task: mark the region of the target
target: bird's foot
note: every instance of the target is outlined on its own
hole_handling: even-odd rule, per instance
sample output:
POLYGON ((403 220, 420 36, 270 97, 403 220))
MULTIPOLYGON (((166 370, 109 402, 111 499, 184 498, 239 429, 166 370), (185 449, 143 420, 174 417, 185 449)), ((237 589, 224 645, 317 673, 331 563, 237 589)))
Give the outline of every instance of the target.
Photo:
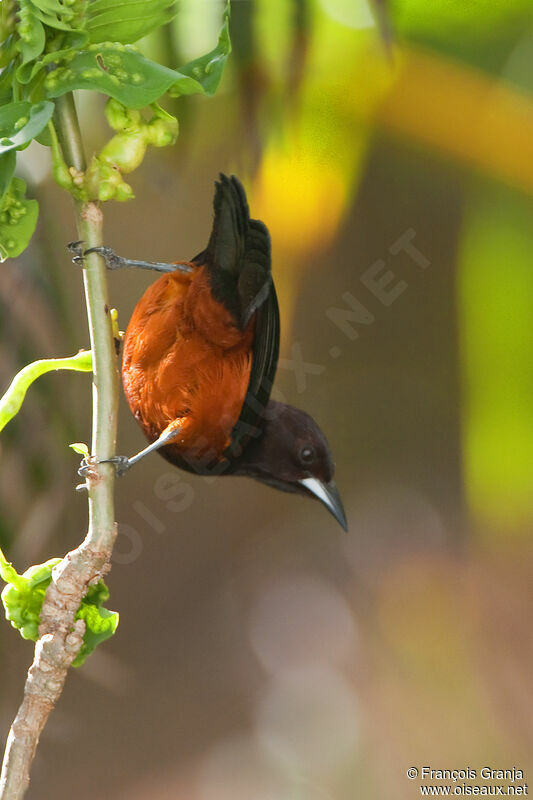
POLYGON ((116 473, 118 477, 122 476, 129 470, 132 465, 128 457, 119 455, 104 459, 97 459, 96 457, 92 456, 83 459, 78 470, 78 474, 82 477, 87 478, 92 473, 94 473, 94 469, 98 464, 105 463, 110 463, 115 465, 116 473))
POLYGON ((73 254, 72 262, 83 267, 86 256, 92 253, 96 253, 100 255, 104 258, 107 269, 114 270, 124 268, 131 265, 130 261, 117 255, 112 248, 104 246, 95 247, 84 249, 85 241, 70 242, 67 246, 68 250, 73 254))
POLYGON ((92 253, 96 253, 102 256, 105 262, 107 269, 114 270, 128 267, 132 264, 129 260, 117 255, 112 248, 105 246, 99 246, 95 247, 89 248, 82 253, 85 256, 92 253))
POLYGON ((125 456, 118 455, 106 460, 115 465, 116 473, 118 477, 122 477, 130 468, 132 464, 129 458, 125 456))
POLYGON ((83 266, 84 261, 83 254, 83 247, 84 243, 81 239, 80 241, 75 241, 67 243, 67 248, 72 255, 72 259, 73 263, 83 266))
POLYGON ((114 270, 128 268, 140 268, 165 273, 169 273, 177 271, 185 273, 191 273, 195 268, 189 264, 179 263, 149 262, 147 261, 124 258, 116 254, 112 248, 104 246, 93 247, 87 249, 83 249, 84 241, 77 241, 67 244, 69 250, 73 255, 72 262, 78 265, 84 266, 84 260, 87 255, 93 253, 97 253, 104 259, 106 266, 109 270, 114 270))

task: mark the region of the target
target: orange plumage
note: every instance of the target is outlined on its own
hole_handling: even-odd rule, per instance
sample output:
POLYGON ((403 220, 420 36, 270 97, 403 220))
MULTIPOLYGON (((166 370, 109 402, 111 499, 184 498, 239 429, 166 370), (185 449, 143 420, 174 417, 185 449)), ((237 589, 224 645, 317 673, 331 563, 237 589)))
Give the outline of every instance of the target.
POLYGON ((201 460, 219 459, 229 443, 231 432, 240 414, 250 377, 254 319, 243 330, 239 329, 232 314, 213 297, 206 267, 180 261, 194 268, 191 273, 174 272, 163 275, 149 287, 135 308, 125 336, 123 363, 123 382, 126 396, 131 409, 150 441, 154 441, 169 424, 176 421, 180 426, 179 436, 166 448, 178 455, 201 460))

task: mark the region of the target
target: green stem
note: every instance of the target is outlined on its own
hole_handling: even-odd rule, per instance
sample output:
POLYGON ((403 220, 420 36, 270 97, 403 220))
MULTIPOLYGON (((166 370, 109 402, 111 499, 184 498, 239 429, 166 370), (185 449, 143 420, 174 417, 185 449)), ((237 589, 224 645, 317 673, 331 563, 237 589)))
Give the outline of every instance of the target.
POLYGON ((72 166, 77 170, 81 172, 85 171, 86 167, 86 161, 82 143, 81 133, 76 109, 73 94, 70 92, 56 99, 56 107, 55 118, 57 131, 64 158, 68 165, 72 166))
MULTIPOLYGON (((115 454, 118 398, 118 384, 115 352, 109 306, 105 261, 98 254, 91 254, 86 258, 83 272, 86 302, 93 361, 93 421, 92 454, 97 459, 107 459, 115 454)), ((88 476, 89 504, 89 528, 86 541, 106 549, 113 545, 114 538, 114 514, 113 487, 115 472, 111 464, 101 464, 88 476)), ((78 119, 72 92, 57 99, 55 123, 65 162, 80 172, 85 172, 86 165, 78 119)), ((75 201, 77 216, 78 235, 88 248, 101 246, 103 221, 101 209, 93 202, 75 201)))
MULTIPOLYGON (((93 364, 93 421, 92 454, 97 458, 87 477, 89 516, 88 532, 83 543, 56 565, 42 605, 38 641, 35 648, 34 659, 25 684, 24 697, 9 733, 0 779, 0 800, 22 800, 29 784, 30 769, 42 729, 62 692, 68 670, 82 646, 85 623, 75 618, 82 600, 91 584, 98 581, 109 568, 111 554, 116 536, 113 494, 115 471, 111 464, 97 462, 115 455, 118 396, 118 377, 108 297, 105 263, 96 253, 86 259, 83 271, 93 364)), ((66 163, 78 173, 84 173, 86 164, 77 115, 72 94, 57 99, 55 125, 66 163)), ((97 204, 76 199, 75 205, 78 234, 88 248, 102 245, 102 213, 97 204)))

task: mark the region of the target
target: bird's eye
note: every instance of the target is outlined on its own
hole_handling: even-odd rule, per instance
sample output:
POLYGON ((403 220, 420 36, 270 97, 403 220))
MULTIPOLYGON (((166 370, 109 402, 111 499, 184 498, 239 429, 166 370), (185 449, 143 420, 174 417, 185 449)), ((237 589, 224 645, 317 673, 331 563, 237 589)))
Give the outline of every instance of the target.
POLYGON ((309 446, 304 446, 300 451, 300 460, 304 463, 309 464, 314 460, 315 456, 315 452, 313 448, 309 446))

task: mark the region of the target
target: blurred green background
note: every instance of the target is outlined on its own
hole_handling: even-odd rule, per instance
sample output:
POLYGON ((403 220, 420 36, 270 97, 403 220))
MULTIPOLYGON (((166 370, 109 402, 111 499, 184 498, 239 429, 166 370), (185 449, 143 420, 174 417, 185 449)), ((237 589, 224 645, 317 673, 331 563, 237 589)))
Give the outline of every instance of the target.
MULTIPOLYGON (((533 10, 531 0, 375 0, 234 0, 232 16, 233 55, 216 98, 183 98, 167 107, 180 118, 181 134, 173 151, 152 152, 132 181, 138 199, 128 205, 106 205, 106 243, 125 256, 158 260, 188 259, 203 248, 210 230, 213 183, 219 171, 237 174, 247 186, 252 213, 269 225, 284 332, 277 384, 280 395, 314 415, 330 438, 351 530, 344 534, 320 505, 237 478, 208 481, 175 471, 155 456, 116 485, 120 534, 110 583, 112 607, 122 614, 118 634, 69 677, 64 694, 45 731, 33 770, 29 800, 75 797, 81 800, 339 800, 419 797, 418 783, 405 777, 410 766, 454 769, 514 766, 533 771, 532 521, 533 513, 533 10)), ((86 498, 74 492, 78 460, 67 444, 90 439, 90 379, 85 374, 59 374, 42 377, 1 439, 0 534, 1 545, 20 570, 78 545, 86 526, 86 498)), ((26 253, 2 265, 0 285, 0 378, 2 391, 19 368, 35 358, 67 355, 88 344, 81 280, 64 247, 75 236, 71 204, 51 181, 45 148, 34 145, 24 155, 23 174, 41 205, 40 226, 26 253)), ((144 43, 147 51, 175 66, 213 46, 221 14, 221 2, 182 0, 176 22, 144 43)), ((0 724, 4 736, 17 709, 32 648, 5 624, 0 627, 0 724)), ((145 272, 110 274, 111 294, 122 328, 151 277, 145 272)), ((77 97, 89 151, 109 137, 99 98, 86 93, 77 97)), ((142 435, 122 401, 118 452, 130 454, 144 446, 142 435)))

